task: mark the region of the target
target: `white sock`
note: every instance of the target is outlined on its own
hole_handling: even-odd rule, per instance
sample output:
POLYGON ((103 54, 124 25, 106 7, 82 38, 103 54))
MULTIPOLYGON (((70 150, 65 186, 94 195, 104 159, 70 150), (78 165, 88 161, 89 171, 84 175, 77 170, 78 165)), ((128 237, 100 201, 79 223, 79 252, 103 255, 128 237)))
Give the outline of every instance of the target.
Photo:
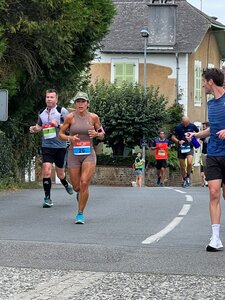
POLYGON ((220 224, 212 224, 212 236, 218 238, 219 238, 220 230, 220 224))

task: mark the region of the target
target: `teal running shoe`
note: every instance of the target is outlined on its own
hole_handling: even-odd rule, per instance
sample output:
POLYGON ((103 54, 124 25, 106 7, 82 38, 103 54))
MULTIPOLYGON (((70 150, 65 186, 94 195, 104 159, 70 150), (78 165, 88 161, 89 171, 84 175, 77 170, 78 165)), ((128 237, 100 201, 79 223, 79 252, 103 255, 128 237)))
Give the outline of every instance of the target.
POLYGON ((78 214, 76 216, 75 220, 75 224, 84 224, 84 217, 82 212, 78 212, 78 214))
POLYGON ((65 186, 65 188, 68 194, 72 195, 74 191, 73 192, 73 188, 72 185, 68 184, 69 185, 65 186))
POLYGON ((49 197, 45 197, 44 199, 43 208, 49 208, 53 206, 53 202, 52 201, 49 197))
POLYGON ((189 186, 190 187, 192 185, 190 179, 191 178, 186 178, 186 186, 188 187, 189 186))
POLYGON ((186 180, 183 180, 182 187, 185 188, 188 186, 186 180))

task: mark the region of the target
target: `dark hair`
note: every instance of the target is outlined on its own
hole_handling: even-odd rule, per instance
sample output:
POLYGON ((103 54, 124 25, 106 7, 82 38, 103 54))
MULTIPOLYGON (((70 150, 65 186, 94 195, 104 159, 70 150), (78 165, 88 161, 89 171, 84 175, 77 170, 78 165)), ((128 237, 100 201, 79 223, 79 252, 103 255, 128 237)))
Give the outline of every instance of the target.
POLYGON ((46 95, 48 93, 55 93, 58 97, 58 92, 54 89, 47 89, 46 91, 46 95))
POLYGON ((211 69, 206 68, 208 69, 204 70, 202 74, 203 78, 205 78, 208 82, 211 78, 212 79, 214 83, 218 86, 222 87, 224 83, 224 76, 223 72, 219 69, 215 68, 209 68, 211 69))
POLYGON ((203 122, 202 125, 206 125, 206 127, 210 127, 210 123, 207 121, 205 122, 203 122))

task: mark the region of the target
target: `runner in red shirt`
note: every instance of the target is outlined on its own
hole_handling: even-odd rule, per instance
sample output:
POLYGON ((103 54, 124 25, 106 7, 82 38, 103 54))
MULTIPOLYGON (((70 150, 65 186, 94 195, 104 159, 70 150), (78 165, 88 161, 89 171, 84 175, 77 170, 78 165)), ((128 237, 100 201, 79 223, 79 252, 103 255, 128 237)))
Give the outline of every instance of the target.
POLYGON ((154 140, 153 144, 152 142, 151 150, 155 150, 156 165, 157 173, 157 185, 160 186, 164 186, 165 174, 165 172, 167 167, 168 151, 170 148, 170 142, 169 140, 165 138, 165 133, 164 131, 160 131, 158 135, 158 138, 154 140))

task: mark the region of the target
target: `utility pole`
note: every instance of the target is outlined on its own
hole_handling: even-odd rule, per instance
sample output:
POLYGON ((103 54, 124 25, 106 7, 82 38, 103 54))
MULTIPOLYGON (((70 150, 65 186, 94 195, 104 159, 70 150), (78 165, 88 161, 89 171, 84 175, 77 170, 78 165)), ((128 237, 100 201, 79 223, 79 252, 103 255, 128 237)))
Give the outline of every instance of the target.
MULTIPOLYGON (((146 62, 147 54, 147 38, 149 37, 149 33, 148 30, 144 29, 142 29, 141 32, 141 34, 144 39, 144 75, 143 79, 144 93, 144 97, 146 100, 147 88, 147 66, 146 62)), ((144 188, 145 184, 145 164, 146 152, 146 148, 147 142, 146 144, 146 139, 145 135, 143 135, 143 139, 141 143, 142 149, 142 158, 144 161, 142 171, 142 185, 144 188)))

